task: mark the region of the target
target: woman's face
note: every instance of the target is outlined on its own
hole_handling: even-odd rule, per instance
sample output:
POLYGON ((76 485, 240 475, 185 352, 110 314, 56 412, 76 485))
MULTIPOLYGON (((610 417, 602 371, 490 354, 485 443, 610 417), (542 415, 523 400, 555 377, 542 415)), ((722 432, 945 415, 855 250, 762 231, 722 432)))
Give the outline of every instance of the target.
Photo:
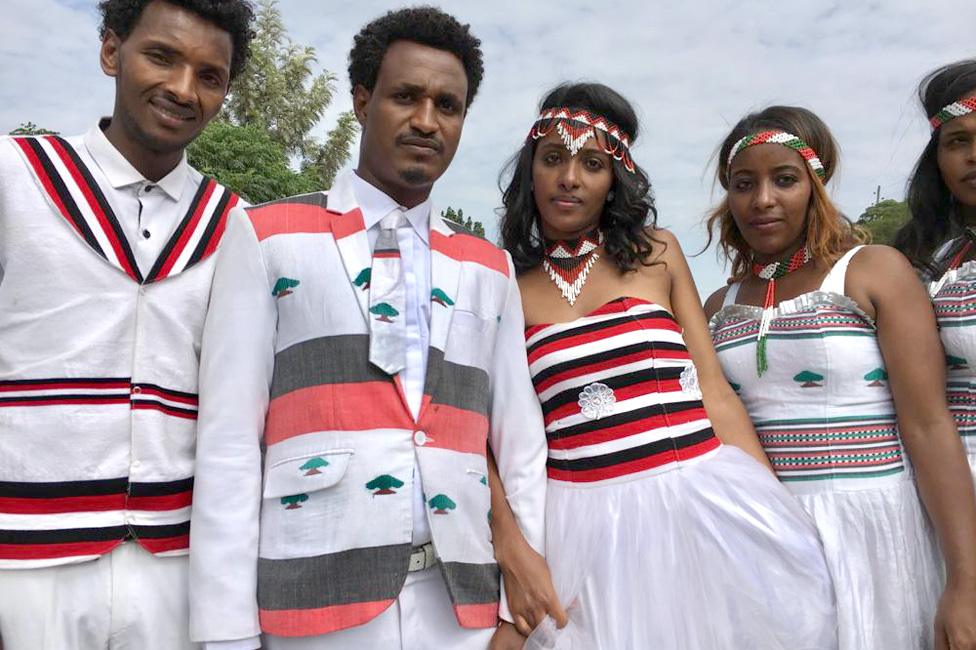
POLYGON ((780 259, 799 247, 806 234, 806 221, 812 190, 807 164, 799 153, 780 144, 768 143, 751 146, 736 156, 732 163, 728 193, 729 207, 737 227, 754 254, 756 261, 767 262, 780 259))
POLYGON ((971 220, 976 218, 976 113, 971 113, 951 120, 942 126, 938 137, 937 154, 937 162, 943 180, 957 203, 963 210, 964 215, 971 220))
POLYGON ((611 159, 594 137, 589 138, 576 155, 572 156, 554 127, 546 136, 538 141, 532 164, 533 190, 535 202, 541 218, 540 225, 543 235, 550 239, 574 239, 598 226, 614 176, 611 159))

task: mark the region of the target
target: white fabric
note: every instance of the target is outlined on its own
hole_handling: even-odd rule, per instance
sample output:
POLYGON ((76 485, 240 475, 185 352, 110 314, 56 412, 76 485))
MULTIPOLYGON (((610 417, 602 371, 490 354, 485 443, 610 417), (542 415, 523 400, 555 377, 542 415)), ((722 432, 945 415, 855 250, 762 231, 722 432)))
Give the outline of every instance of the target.
POLYGON ((153 556, 134 543, 125 543, 110 553, 90 562, 29 570, 0 570, 0 636, 3 650, 188 650, 200 647, 188 639, 187 602, 186 589, 188 560, 186 556, 161 558, 153 556))
POLYGON ((189 207, 202 180, 202 175, 188 165, 185 152, 175 168, 159 181, 150 181, 141 175, 109 141, 101 129, 109 124, 105 119, 93 126, 82 138, 83 146, 77 147, 79 154, 90 168, 96 167, 104 174, 104 178, 95 177, 119 220, 125 236, 133 250, 138 266, 145 276, 151 269, 163 248, 189 207))
POLYGON ((859 245, 850 249, 839 259, 834 264, 822 282, 820 287, 820 291, 836 293, 840 295, 846 295, 845 291, 846 285, 846 271, 853 256, 865 246, 859 245))
POLYGON ((396 602, 382 613, 364 625, 320 636, 292 638, 268 635, 264 637, 264 650, 364 650, 373 648, 387 650, 485 650, 494 632, 494 628, 468 629, 458 626, 439 567, 434 567, 408 574, 403 588, 396 602))
MULTIPOLYGON (((400 375, 405 395, 414 419, 418 416, 423 396, 429 343, 431 279, 430 267, 429 229, 431 204, 428 200, 408 210, 400 206, 390 197, 352 172, 350 176, 353 194, 361 209, 371 252, 375 247, 381 219, 393 210, 400 210, 411 228, 398 228, 397 235, 406 294, 406 368, 400 375)), ((413 545, 420 545, 432 540, 427 518, 425 501, 421 481, 414 480, 413 545)), ((421 473, 415 460, 414 474, 416 480, 421 473)))
POLYGON ((739 449, 725 444, 717 451, 662 473, 594 487, 582 487, 550 480, 547 496, 547 555, 556 589, 571 619, 567 627, 557 631, 551 618, 546 618, 528 640, 525 649, 594 650, 650 649, 712 650, 736 648, 755 650, 829 650, 837 647, 832 587, 815 529, 803 509, 773 475, 739 449))

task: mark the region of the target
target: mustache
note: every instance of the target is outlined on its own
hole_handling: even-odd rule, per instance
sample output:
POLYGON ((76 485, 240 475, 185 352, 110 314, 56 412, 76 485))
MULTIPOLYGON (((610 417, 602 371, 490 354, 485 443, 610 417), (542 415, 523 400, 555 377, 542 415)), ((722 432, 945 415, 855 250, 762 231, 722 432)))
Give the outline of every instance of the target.
POLYGON ((438 152, 440 152, 443 148, 442 142, 435 138, 425 137, 412 134, 405 134, 397 137, 396 142, 399 145, 412 145, 430 148, 438 152))

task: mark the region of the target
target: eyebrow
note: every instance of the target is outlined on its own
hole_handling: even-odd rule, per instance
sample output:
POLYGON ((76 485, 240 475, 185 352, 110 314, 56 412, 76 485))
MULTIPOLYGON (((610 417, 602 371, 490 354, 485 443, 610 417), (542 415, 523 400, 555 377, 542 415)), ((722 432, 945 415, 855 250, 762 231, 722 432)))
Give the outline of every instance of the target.
MULTIPOLYGON (((774 167, 773 168, 772 172, 791 171, 801 173, 802 168, 792 163, 785 163, 774 167)), ((755 173, 754 169, 747 167, 743 168, 740 168, 730 173, 734 176, 741 173, 755 173)))

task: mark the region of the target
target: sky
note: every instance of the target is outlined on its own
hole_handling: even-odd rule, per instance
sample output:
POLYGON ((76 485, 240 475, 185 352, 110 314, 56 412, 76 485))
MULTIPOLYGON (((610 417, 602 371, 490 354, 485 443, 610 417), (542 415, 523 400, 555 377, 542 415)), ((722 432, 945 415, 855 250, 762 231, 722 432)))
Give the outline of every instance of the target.
MULTIPOLYGON (((673 230, 683 245, 700 291, 705 295, 724 283, 726 273, 713 248, 695 257, 705 242, 704 217, 721 196, 714 178, 715 152, 734 124, 747 113, 772 104, 802 105, 816 112, 830 127, 841 148, 840 170, 828 187, 845 214, 855 219, 874 200, 877 186, 882 198, 902 199, 906 180, 928 137, 928 127, 914 93, 923 74, 942 64, 976 55, 976 4, 969 0, 944 0, 936 4, 907 0, 824 2, 774 2, 770 0, 699 0, 688 3, 563 0, 559 3, 524 0, 493 0, 489 2, 442 2, 440 6, 471 26, 485 53, 485 78, 468 115, 456 159, 432 192, 437 207, 450 205, 485 223, 490 238, 497 235, 498 175, 507 159, 518 149, 537 113, 538 103, 547 90, 562 81, 597 81, 610 85, 636 105, 642 129, 632 150, 635 161, 648 172, 655 192, 659 225, 673 230)), ((2 0, 4 21, 0 21, 0 133, 27 121, 67 134, 80 133, 112 108, 113 84, 98 68, 97 4, 94 0, 2 0)), ((328 69, 338 76, 335 99, 317 130, 323 137, 339 113, 352 108, 345 66, 354 35, 367 21, 403 4, 373 0, 280 0, 279 5, 288 33, 294 42, 317 49, 317 70, 328 69)))

